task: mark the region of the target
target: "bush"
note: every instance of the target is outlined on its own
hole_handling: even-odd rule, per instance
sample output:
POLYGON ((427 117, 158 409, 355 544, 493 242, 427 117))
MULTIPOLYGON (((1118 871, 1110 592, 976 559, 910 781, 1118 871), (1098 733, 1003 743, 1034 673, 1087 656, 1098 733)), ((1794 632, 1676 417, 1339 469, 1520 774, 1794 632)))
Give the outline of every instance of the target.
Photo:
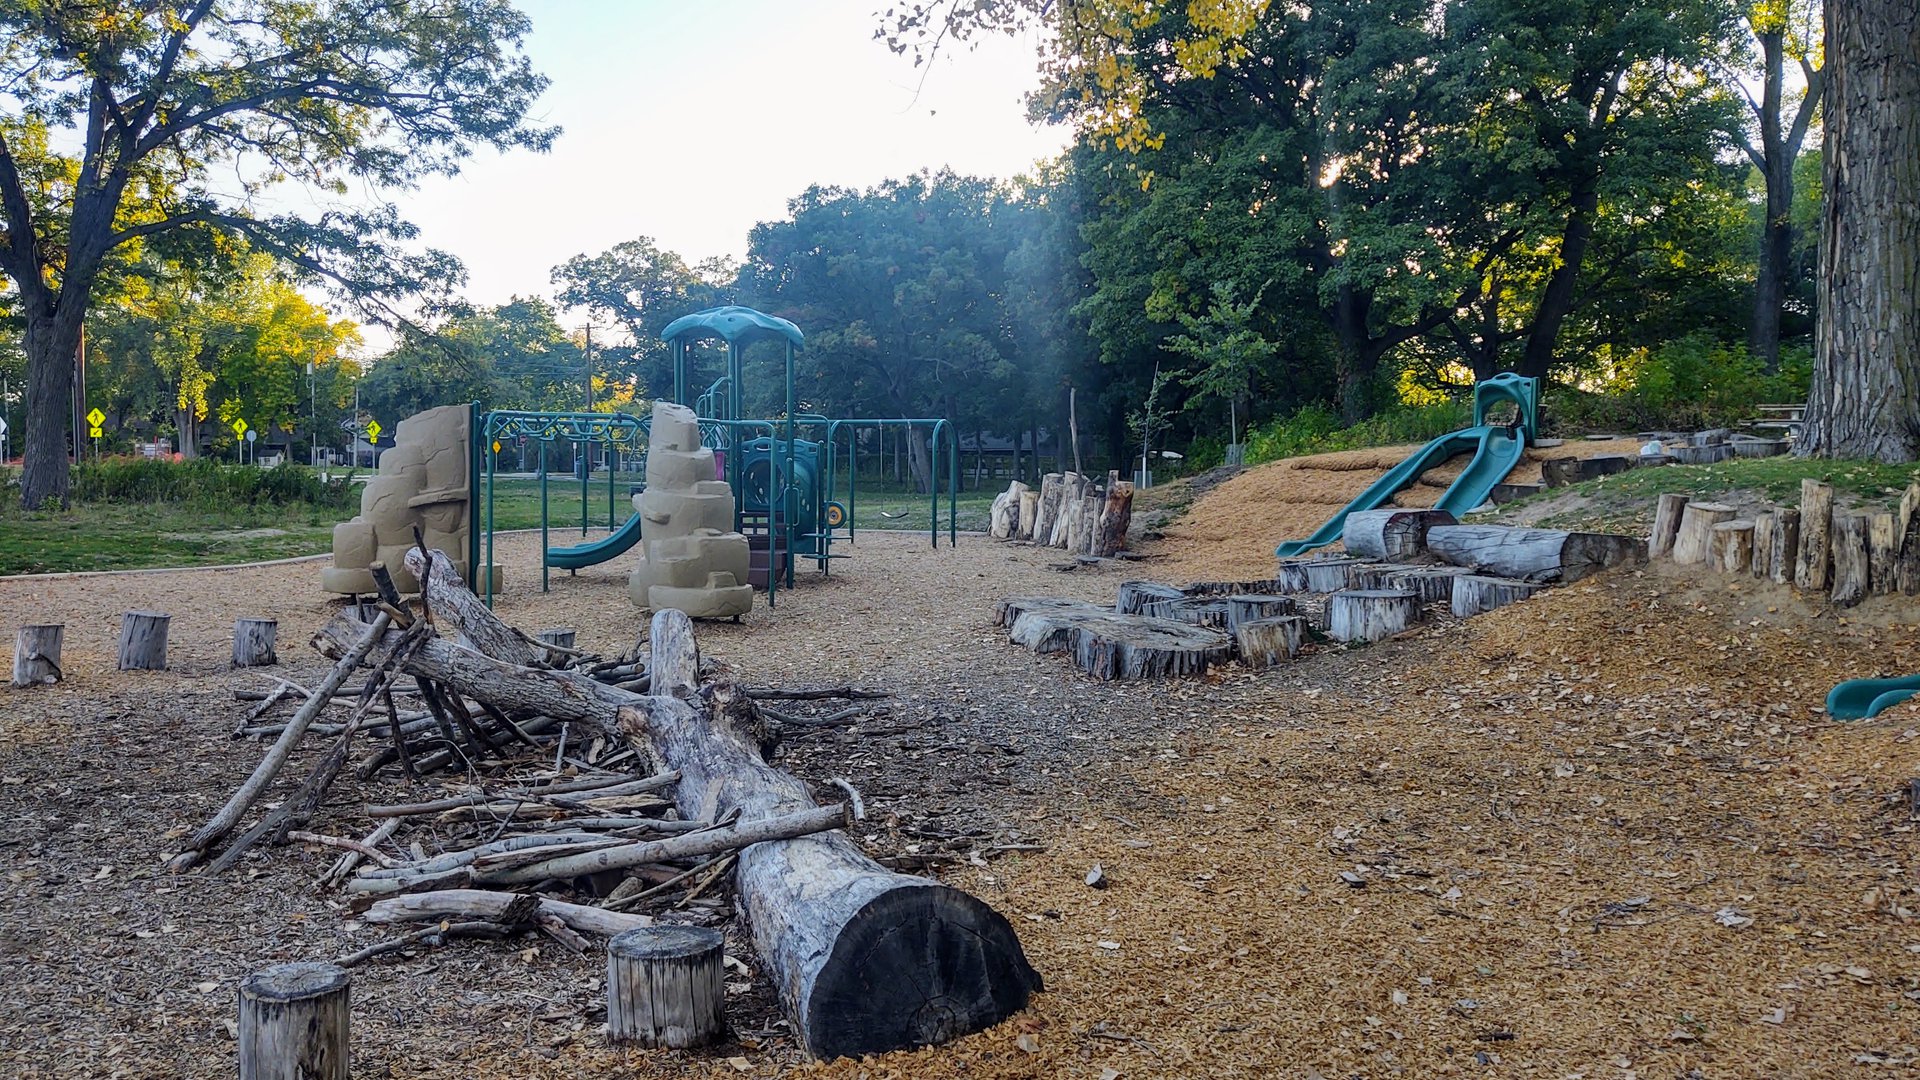
POLYGON ((1784 349, 1779 369, 1771 374, 1741 346, 1727 344, 1705 334, 1695 334, 1633 355, 1624 364, 1613 384, 1597 392, 1555 385, 1546 395, 1547 426, 1552 433, 1595 431, 1686 430, 1734 426, 1752 417, 1758 403, 1804 401, 1810 380, 1811 356, 1805 347, 1784 349))
POLYGON ((309 469, 287 463, 268 469, 222 464, 206 459, 181 462, 133 457, 114 457, 75 466, 72 478, 72 496, 75 501, 135 503, 182 503, 214 508, 267 505, 278 506, 310 505, 322 508, 346 510, 357 507, 358 497, 345 474, 326 482, 309 469))
POLYGON ((1436 404, 1415 406, 1403 405, 1389 409, 1355 425, 1343 427, 1338 416, 1324 406, 1310 405, 1249 432, 1246 459, 1248 465, 1309 454, 1378 446, 1425 442, 1440 435, 1469 426, 1473 409, 1468 401, 1445 400, 1436 404))

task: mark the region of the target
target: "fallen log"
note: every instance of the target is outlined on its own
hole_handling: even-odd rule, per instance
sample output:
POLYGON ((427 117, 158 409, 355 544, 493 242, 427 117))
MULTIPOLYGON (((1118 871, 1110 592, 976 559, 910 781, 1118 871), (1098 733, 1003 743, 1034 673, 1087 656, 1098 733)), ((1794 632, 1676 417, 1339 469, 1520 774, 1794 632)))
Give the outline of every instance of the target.
POLYGON ((1451 564, 1469 567, 1478 572, 1528 580, 1573 582, 1610 568, 1646 561, 1647 542, 1636 537, 1609 534, 1480 525, 1435 526, 1428 533, 1428 549, 1451 564))
MULTIPOLYGON (((978 899, 942 884, 881 869, 840 831, 743 848, 736 872, 739 901, 801 1045, 820 1058, 861 1055, 944 1041, 994 1025, 1023 1007, 1040 982, 1007 921, 978 899)), ((678 610, 656 612, 651 626, 656 696, 620 710, 620 724, 636 740, 650 747, 663 766, 681 771, 675 802, 682 816, 712 820, 734 812, 748 822, 813 808, 803 782, 764 763, 748 721, 751 705, 726 683, 700 689, 695 682, 698 659, 690 621, 678 610)))
POLYGON ((1426 554, 1426 534, 1432 526, 1457 524, 1454 515, 1443 510, 1389 508, 1348 514, 1344 524, 1343 545, 1350 554, 1366 558, 1396 562, 1413 561, 1426 554))
MULTIPOLYGON (((372 902, 361 917, 371 923, 425 922, 452 919, 472 919, 497 922, 507 915, 511 907, 522 899, 522 894, 474 889, 452 889, 413 893, 385 898, 372 902)), ((553 916, 570 928, 581 933, 610 937, 623 931, 654 925, 650 916, 611 911, 605 908, 568 903, 538 895, 539 913, 553 916)))

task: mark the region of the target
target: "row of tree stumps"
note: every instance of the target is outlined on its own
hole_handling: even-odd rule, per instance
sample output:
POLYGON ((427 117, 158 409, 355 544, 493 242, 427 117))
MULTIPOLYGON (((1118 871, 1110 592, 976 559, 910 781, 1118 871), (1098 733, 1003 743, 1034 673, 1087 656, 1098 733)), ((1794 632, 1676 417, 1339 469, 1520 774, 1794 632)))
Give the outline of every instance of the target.
MULTIPOLYGON (((9 685, 20 688, 58 683, 66 675, 61 665, 65 633, 65 624, 28 624, 17 631, 9 685)), ((168 668, 167 650, 171 616, 163 612, 139 610, 124 612, 117 648, 117 670, 164 670, 168 668)), ((277 622, 273 619, 246 617, 235 620, 232 659, 233 667, 271 666, 278 663, 276 651, 277 622)))
POLYGON ((1648 545, 1638 538, 1602 533, 1460 524, 1446 511, 1397 508, 1349 514, 1343 539, 1346 552, 1280 561, 1273 579, 1174 586, 1148 581, 1122 582, 1111 607, 1048 596, 1003 600, 996 608, 996 622, 1008 630, 1010 641, 1038 653, 1067 653, 1080 670, 1103 680, 1197 674, 1234 658, 1256 670, 1292 660, 1313 640, 1372 643, 1409 631, 1434 607, 1463 619, 1523 600, 1554 583, 1572 582, 1611 568, 1644 562, 1648 545))
POLYGON ((1110 558, 1127 547, 1127 533, 1131 523, 1134 485, 1110 470, 1104 488, 1091 477, 1074 472, 1046 473, 1038 490, 1016 480, 994 500, 990 514, 990 535, 997 539, 1031 542, 1039 546, 1063 549, 1073 554, 1097 558, 1110 558))
POLYGON ((1827 598, 1838 607, 1852 607, 1874 594, 1920 595, 1920 481, 1909 486, 1895 506, 1887 510, 1835 508, 1835 489, 1828 483, 1808 478, 1802 482, 1798 507, 1773 507, 1743 516, 1735 505, 1713 501, 1696 501, 1683 494, 1662 494, 1657 500, 1650 544, 1650 553, 1682 565, 1701 565, 1727 573, 1792 585, 1802 592, 1827 598))

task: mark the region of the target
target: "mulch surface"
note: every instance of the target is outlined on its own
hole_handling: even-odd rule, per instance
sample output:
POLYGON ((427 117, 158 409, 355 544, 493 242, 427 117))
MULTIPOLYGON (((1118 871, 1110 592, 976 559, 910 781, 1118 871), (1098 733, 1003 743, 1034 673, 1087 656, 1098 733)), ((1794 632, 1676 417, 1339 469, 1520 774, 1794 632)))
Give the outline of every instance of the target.
MULTIPOLYGON (((1197 681, 1103 685, 1010 645, 990 624, 994 599, 1038 593, 1105 601, 1122 578, 1166 575, 1165 560, 1054 572, 1059 554, 972 537, 933 553, 922 538, 863 534, 854 557, 737 624, 701 625, 701 646, 756 685, 848 682, 895 691, 890 708, 855 727, 789 741, 781 762, 815 783, 844 775, 864 791, 870 819, 860 839, 877 857, 914 857, 1012 918, 1048 989, 1007 1025, 942 1047, 854 1062, 804 1063, 755 986, 735 1004, 735 1041, 702 1054, 610 1050, 602 1038, 604 958, 531 939, 428 947, 355 969, 355 1077, 769 1076, 880 1077, 1808 1076, 1920 1066, 1920 900, 1911 877, 1917 826, 1906 783, 1920 773, 1920 709, 1904 706, 1871 723, 1831 724, 1818 706, 1838 678, 1920 671, 1912 599, 1878 598, 1843 616, 1767 585, 1652 569, 1594 579, 1464 623, 1441 621, 1369 648, 1335 649, 1263 675, 1229 667, 1197 681), (1109 887, 1084 884, 1097 861, 1109 887)), ((13 1000, 0 1015, 0 1069, 10 1076, 232 1076, 233 993, 242 974, 269 961, 330 958, 387 935, 306 888, 334 854, 295 846, 252 854, 225 879, 166 875, 160 861, 251 769, 263 747, 228 737, 243 708, 230 693, 265 681, 224 667, 233 617, 277 616, 288 675, 311 682, 325 667, 301 642, 330 612, 312 565, 0 584, 1 635, 30 620, 69 623, 67 683, 0 694, 0 931, 13 1000), (172 611, 174 671, 111 673, 119 610, 172 611)), ((498 610, 520 627, 577 626, 583 648, 618 653, 641 632, 619 569, 598 567, 539 593, 530 538, 508 538, 499 554, 511 581, 498 610)), ((359 806, 420 788, 346 778, 334 790, 321 831, 364 833, 359 806)), ((323 744, 312 739, 275 789, 283 795, 323 744)))

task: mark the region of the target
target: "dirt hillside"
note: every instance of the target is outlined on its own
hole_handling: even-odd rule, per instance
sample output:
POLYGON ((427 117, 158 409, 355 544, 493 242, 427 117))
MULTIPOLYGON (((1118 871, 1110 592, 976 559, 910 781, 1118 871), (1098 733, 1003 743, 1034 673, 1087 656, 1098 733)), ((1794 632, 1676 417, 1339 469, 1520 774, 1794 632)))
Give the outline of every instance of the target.
MULTIPOLYGON (((1266 576, 1272 572, 1273 549, 1279 542, 1308 536, 1340 508, 1416 450, 1414 446, 1394 446, 1292 458, 1255 467, 1207 491, 1180 517, 1162 530, 1164 539, 1145 546, 1146 552, 1163 556, 1151 564, 1156 579, 1179 581, 1209 577, 1219 579, 1266 576)), ((1574 440, 1554 447, 1529 449, 1521 465, 1507 478, 1510 483, 1538 483, 1543 460, 1638 453, 1637 439, 1601 441, 1574 440)), ((1472 459, 1465 454, 1425 474, 1394 498, 1393 506, 1430 507, 1472 459)))

